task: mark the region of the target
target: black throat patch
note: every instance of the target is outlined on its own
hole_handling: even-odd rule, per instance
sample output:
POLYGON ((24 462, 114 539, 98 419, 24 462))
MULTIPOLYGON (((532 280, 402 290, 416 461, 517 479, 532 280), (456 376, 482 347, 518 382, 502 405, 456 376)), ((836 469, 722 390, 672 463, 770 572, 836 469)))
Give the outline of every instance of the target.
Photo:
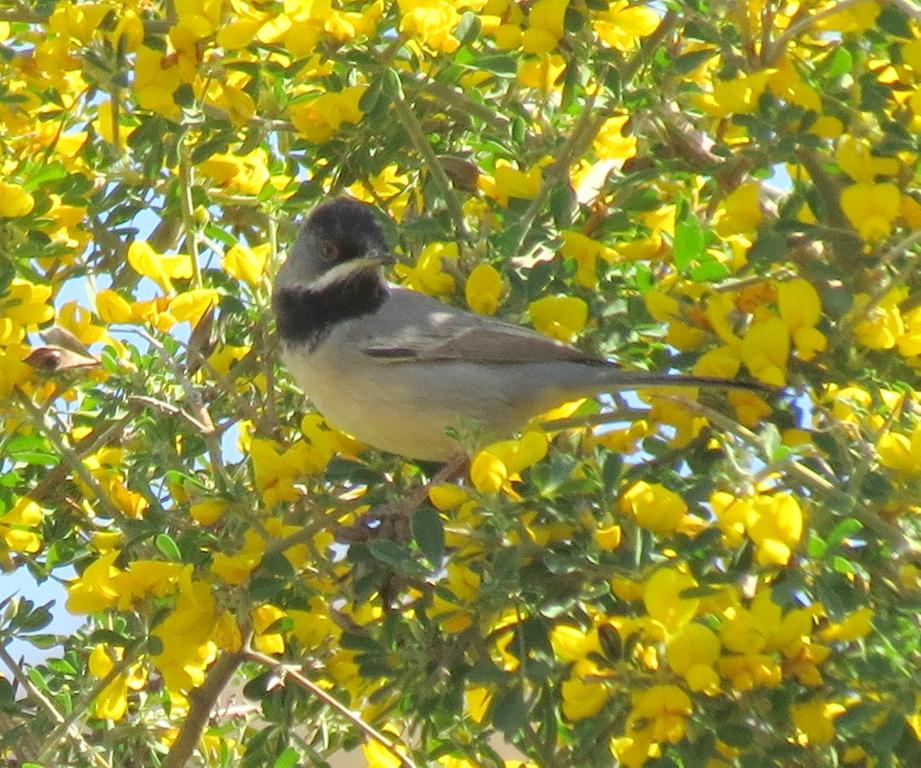
POLYGON ((306 344, 311 350, 326 336, 336 323, 375 312, 387 298, 388 289, 377 273, 371 271, 358 274, 317 291, 303 286, 291 286, 278 289, 273 296, 273 307, 276 319, 277 332, 283 343, 306 344))

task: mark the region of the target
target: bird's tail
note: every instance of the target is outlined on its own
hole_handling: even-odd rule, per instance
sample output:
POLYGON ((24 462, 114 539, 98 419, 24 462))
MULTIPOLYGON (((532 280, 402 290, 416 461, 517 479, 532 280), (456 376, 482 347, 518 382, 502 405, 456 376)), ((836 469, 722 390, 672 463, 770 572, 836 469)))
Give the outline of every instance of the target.
POLYGON ((704 376, 629 370, 612 367, 599 369, 595 383, 597 392, 641 389, 649 387, 698 387, 714 389, 751 391, 763 394, 777 394, 781 391, 776 387, 753 381, 704 376))

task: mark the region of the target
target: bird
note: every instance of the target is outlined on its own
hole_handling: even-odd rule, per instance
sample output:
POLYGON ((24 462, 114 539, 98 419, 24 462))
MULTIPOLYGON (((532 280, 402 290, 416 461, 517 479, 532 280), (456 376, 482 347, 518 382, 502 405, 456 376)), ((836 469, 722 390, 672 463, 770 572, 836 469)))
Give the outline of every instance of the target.
POLYGON ((615 363, 523 327, 454 307, 427 295, 387 282, 383 269, 395 261, 374 206, 343 195, 323 202, 311 209, 274 280, 272 302, 282 361, 306 396, 330 425, 355 437, 370 447, 412 460, 446 462, 464 453, 456 438, 458 427, 474 427, 484 441, 512 436, 533 418, 564 403, 588 396, 653 386, 735 388, 762 391, 769 389, 757 382, 625 369, 615 363))

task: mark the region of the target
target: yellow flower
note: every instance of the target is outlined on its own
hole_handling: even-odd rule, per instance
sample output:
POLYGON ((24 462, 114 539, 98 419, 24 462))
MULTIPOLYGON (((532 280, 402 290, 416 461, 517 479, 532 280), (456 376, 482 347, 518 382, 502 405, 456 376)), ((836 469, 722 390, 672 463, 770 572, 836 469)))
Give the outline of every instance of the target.
POLYGON ((746 75, 742 75, 732 80, 715 82, 712 93, 699 96, 697 100, 698 106, 713 117, 725 117, 731 114, 751 114, 757 110, 760 98, 775 70, 769 69, 746 75))
POLYGON ((557 54, 545 54, 536 58, 523 59, 519 64, 517 76, 519 82, 524 86, 537 89, 543 92, 548 93, 561 87, 559 80, 567 65, 564 58, 557 54))
POLYGON ((627 720, 628 733, 635 736, 644 732, 650 736, 652 741, 662 743, 666 742, 677 743, 684 739, 686 730, 686 721, 693 711, 691 700, 680 687, 673 685, 655 685, 632 694, 632 708, 627 720))
POLYGON ((343 124, 357 124, 363 116, 358 104, 367 86, 359 85, 346 88, 339 92, 326 92, 307 101, 296 104, 289 109, 291 119, 298 132, 308 140, 317 144, 326 142, 338 131, 343 124))
POLYGON ((594 13, 593 29, 603 41, 616 50, 627 52, 632 50, 638 43, 638 39, 652 34, 659 26, 660 16, 650 8, 638 5, 632 6, 625 0, 613 0, 605 11, 594 13))
POLYGON ((583 330, 588 318, 588 306, 585 301, 577 297, 557 295, 544 297, 533 302, 529 305, 529 312, 532 324, 539 332, 561 341, 570 342, 583 330))
POLYGON ((741 185, 731 192, 722 202, 715 221, 715 227, 718 234, 724 238, 734 234, 754 234, 762 222, 763 216, 760 205, 760 199, 761 187, 759 182, 751 181, 741 185))
POLYGON ((847 710, 841 704, 826 701, 824 698, 819 697, 802 703, 795 703, 790 705, 790 716, 797 730, 801 732, 800 741, 805 744, 812 745, 822 745, 831 743, 835 735, 834 720, 847 710))
POLYGON ((815 23, 815 27, 820 30, 828 32, 836 32, 860 34, 873 26, 881 10, 880 5, 876 0, 864 0, 850 7, 819 19, 815 23))
POLYGON ((613 550, 619 548, 622 538, 622 531, 619 525, 613 525, 605 528, 596 530, 593 535, 595 541, 602 550, 613 550))
POLYGON ((801 508, 796 498, 790 494, 783 493, 772 495, 761 495, 754 498, 748 506, 745 523, 748 535, 757 546, 756 560, 761 564, 786 565, 792 555, 792 548, 801 540, 803 529, 803 516, 801 508))
POLYGON ((872 630, 872 622, 874 615, 874 610, 870 607, 864 607, 850 614, 840 622, 833 622, 823 628, 820 634, 821 639, 827 642, 851 642, 867 636, 872 630))
MULTIPOLYGON (((133 665, 128 671, 117 675, 97 696, 93 703, 93 713, 100 718, 116 721, 121 719, 127 710, 127 689, 140 690, 146 682, 147 675, 139 665, 133 665)), ((114 667, 115 663, 110 654, 114 654, 116 660, 121 660, 124 652, 120 647, 109 648, 102 644, 97 644, 88 658, 88 667, 91 674, 98 679, 104 679, 114 667)))
POLYGON ((717 660, 717 667, 721 675, 728 680, 733 689, 739 692, 746 692, 758 687, 774 688, 782 682, 782 670, 778 662, 771 655, 747 652, 743 654, 724 656, 717 660))
POLYGON ((776 386, 784 386, 786 382, 786 370, 790 346, 790 335, 786 324, 779 317, 772 317, 755 323, 749 328, 742 341, 739 351, 742 360, 754 377, 764 383, 776 386))
POLYGON ((255 608, 252 613, 253 629, 254 633, 253 644, 255 649, 267 654, 279 654, 284 652, 285 648, 284 638, 282 634, 269 631, 275 623, 286 617, 285 611, 271 604, 264 604, 255 608))
POLYGON ((34 553, 41 549, 42 537, 40 532, 36 530, 42 523, 44 516, 44 512, 37 502, 27 497, 20 497, 8 511, 0 516, 0 537, 6 549, 13 552, 34 553))
POLYGON ((180 293, 169 301, 168 308, 169 313, 179 322, 189 321, 192 326, 196 325, 208 308, 217 303, 219 296, 215 289, 192 289, 180 293))
POLYGON ((625 160, 635 156, 637 149, 637 138, 633 136, 627 136, 623 134, 623 130, 630 117, 629 115, 618 115, 608 119, 604 122, 596 135, 592 145, 597 158, 604 160, 625 160))
POLYGON ((475 312, 485 315, 493 315, 498 308, 505 286, 501 274, 492 266, 488 264, 479 264, 471 272, 467 279, 465 286, 465 296, 468 306, 475 312))
POLYGON ((666 654, 669 665, 675 673, 685 678, 691 691, 699 692, 714 693, 719 689, 719 678, 714 668, 715 663, 720 656, 721 648, 717 635, 706 626, 696 623, 688 623, 676 634, 669 639, 666 648, 666 654))
POLYGON ((106 323, 126 323, 131 322, 134 317, 134 313, 131 304, 114 291, 109 289, 104 289, 96 295, 96 308, 98 316, 106 323))
POLYGON ((405 287, 433 296, 440 296, 448 294, 454 290, 455 284, 453 276, 443 270, 444 259, 455 263, 459 255, 458 246, 456 242, 445 243, 441 242, 432 242, 425 247, 418 257, 415 265, 411 267, 403 264, 397 264, 393 269, 405 287))
POLYGON ((780 284, 777 289, 778 308, 781 318, 790 330, 799 358, 809 361, 820 351, 825 348, 827 341, 824 335, 814 327, 821 318, 821 302, 818 292, 810 283, 800 277, 780 284))
POLYGON ((210 585, 205 582, 192 580, 192 566, 186 566, 179 582, 180 587, 175 606, 170 614, 151 633, 161 640, 162 652, 152 657, 153 662, 161 672, 167 689, 171 692, 188 691, 202 684, 205 677, 205 671, 217 656, 218 646, 213 637, 220 625, 210 585))
POLYGON ((200 163, 198 167, 203 173, 211 178, 218 186, 229 191, 245 195, 258 195, 270 177, 268 166, 268 155, 264 149, 258 148, 246 155, 222 154, 215 154, 200 163))
POLYGON ((574 662, 584 658, 593 653, 603 653, 597 629, 593 628, 586 630, 579 627, 565 624, 557 624, 550 630, 549 641, 557 659, 563 662, 574 662))
POLYGON ((150 278, 166 292, 170 293, 174 291, 172 279, 188 279, 193 275, 192 257, 187 254, 166 255, 158 253, 145 241, 136 240, 128 247, 127 258, 129 263, 138 274, 150 278))
MULTIPOLYGON (((585 674, 580 675, 576 672, 580 667, 585 668, 587 664, 583 662, 577 665, 571 677, 562 684, 560 693, 563 700, 563 714, 569 721, 576 721, 593 716, 599 712, 610 696, 610 692, 601 683, 587 678, 585 674)), ((590 676, 592 669, 584 669, 590 676)))
POLYGON ((227 555, 222 552, 216 552, 212 558, 211 570, 228 584, 239 585, 245 583, 251 573, 261 562, 266 550, 266 541, 255 531, 249 528, 244 534, 244 545, 235 555, 227 555))
POLYGON ((680 593, 697 587, 698 583, 691 575, 675 568, 666 567, 658 570, 647 580, 644 591, 643 600, 647 613, 652 619, 661 623, 669 633, 676 633, 693 618, 697 611, 700 601, 697 597, 682 597, 680 593))
POLYGON ((226 509, 228 505, 227 501, 223 499, 209 499, 191 505, 189 509, 190 516, 200 525, 211 525, 218 521, 226 509))
POLYGON ((67 610, 73 613, 94 613, 115 605, 120 597, 113 578, 122 572, 113 564, 121 553, 116 550, 99 558, 89 565, 79 577, 69 583, 68 590, 67 610))
POLYGON ((4 182, 0 182, 0 217, 14 218, 26 216, 33 210, 35 202, 33 196, 20 185, 4 182))
POLYGON ((48 303, 52 296, 51 286, 38 285, 19 278, 14 278, 0 297, 0 344, 7 345, 22 341, 26 332, 32 330, 54 318, 54 308, 48 303))
POLYGON ((599 257, 612 261, 615 257, 614 251, 601 242, 594 240, 579 232, 572 230, 561 231, 562 245, 559 252, 565 257, 574 259, 578 265, 575 280, 577 285, 587 288, 594 288, 597 283, 596 264, 599 257))
POLYGON ((538 0, 531 7, 528 17, 528 29, 522 34, 522 42, 525 52, 535 54, 546 54, 555 48, 564 34, 564 16, 570 0, 538 0))
POLYGON ((774 95, 790 104, 797 105, 814 112, 820 112, 822 107, 821 99, 817 91, 804 80, 800 76, 789 57, 784 57, 779 63, 777 69, 769 80, 769 88, 774 95))
POLYGON ((687 505, 679 495, 659 484, 650 485, 644 481, 639 481, 622 494, 619 502, 621 511, 634 517, 638 525, 660 535, 668 535, 674 533, 684 520, 687 511, 687 505))
POLYGON ((873 183, 878 175, 894 175, 898 173, 900 166, 899 161, 893 157, 879 157, 872 154, 872 148, 866 140, 847 135, 840 139, 836 152, 836 159, 840 168, 851 177, 854 182, 873 183))
POLYGON ((142 45, 138 50, 136 55, 134 84, 135 96, 140 107, 156 112, 170 119, 177 119, 181 114, 179 106, 175 103, 173 95, 182 83, 182 76, 178 64, 169 57, 164 56, 161 51, 142 45))
POLYGON ((891 183, 878 183, 861 182, 845 188, 841 193, 841 207, 847 218, 863 239, 869 242, 875 242, 885 238, 890 234, 893 223, 900 213, 901 195, 897 187, 891 183))
POLYGON ((543 177, 541 166, 535 166, 526 172, 514 168, 507 161, 498 161, 493 179, 481 173, 478 183, 487 196, 491 197, 502 207, 507 207, 510 198, 531 199, 537 196, 541 187, 543 177))
POLYGON ((301 646, 302 650, 309 651, 319 648, 328 639, 337 640, 342 633, 329 614, 329 609, 322 598, 313 596, 310 600, 308 611, 289 609, 287 613, 294 623, 291 633, 301 646))
POLYGON ((526 432, 520 440, 507 440, 491 444, 476 454, 471 462, 470 476, 475 488, 481 493, 496 493, 501 489, 511 492, 510 483, 519 479, 519 473, 544 458, 548 448, 547 436, 541 432, 526 432))
POLYGON ((451 53, 459 47, 459 41, 451 34, 460 21, 460 16, 455 5, 447 0, 397 0, 402 15, 400 26, 401 31, 417 38, 425 46, 435 51, 446 53, 451 53))
POLYGON ((492 692, 487 688, 483 686, 470 686, 464 691, 465 707, 464 711, 477 723, 482 723, 488 713, 492 698, 492 692))

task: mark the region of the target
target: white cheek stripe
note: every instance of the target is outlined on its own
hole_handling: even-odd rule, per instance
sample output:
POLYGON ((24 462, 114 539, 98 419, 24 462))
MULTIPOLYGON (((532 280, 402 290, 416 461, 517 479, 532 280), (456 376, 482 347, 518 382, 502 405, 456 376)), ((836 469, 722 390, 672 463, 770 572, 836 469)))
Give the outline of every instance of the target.
POLYGON ((345 280, 352 276, 356 273, 368 268, 378 266, 378 262, 371 259, 354 259, 336 265, 322 274, 308 285, 307 288, 312 291, 320 291, 332 285, 345 280))

